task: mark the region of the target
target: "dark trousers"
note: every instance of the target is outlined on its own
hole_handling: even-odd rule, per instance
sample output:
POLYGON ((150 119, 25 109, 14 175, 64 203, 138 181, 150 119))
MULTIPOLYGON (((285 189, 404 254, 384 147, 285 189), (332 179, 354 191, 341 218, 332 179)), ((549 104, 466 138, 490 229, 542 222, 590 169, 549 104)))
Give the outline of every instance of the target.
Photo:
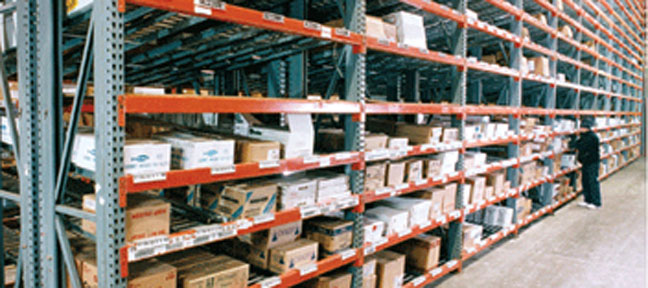
POLYGON ((592 204, 596 206, 601 206, 601 200, 600 183, 598 179, 599 175, 599 163, 595 163, 591 164, 583 165, 582 170, 582 183, 584 198, 585 202, 592 204))

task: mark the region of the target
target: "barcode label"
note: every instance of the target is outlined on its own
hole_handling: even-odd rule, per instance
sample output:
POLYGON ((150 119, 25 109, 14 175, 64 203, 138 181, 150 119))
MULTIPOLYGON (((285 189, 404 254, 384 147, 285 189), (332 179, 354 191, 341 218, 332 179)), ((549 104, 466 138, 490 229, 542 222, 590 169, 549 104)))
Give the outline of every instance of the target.
POLYGON ((132 175, 133 177, 133 183, 137 184, 140 183, 145 183, 149 182, 162 181, 166 180, 166 172, 161 172, 157 173, 143 174, 132 175))
POLYGON ((393 191, 393 188, 389 187, 382 187, 384 188, 377 189, 375 193, 376 195, 380 195, 389 193, 393 191))
POLYGON ((281 278, 277 277, 279 276, 273 276, 275 277, 268 278, 264 280, 259 283, 262 288, 271 288, 277 286, 281 284, 281 278))
POLYGON ((305 164, 309 164, 316 163, 320 162, 320 156, 308 156, 303 158, 303 163, 305 164))
POLYGON ((335 159, 338 160, 343 160, 350 159, 352 157, 351 153, 346 152, 344 153, 339 153, 335 154, 335 159))
POLYGON ((410 229, 406 229, 408 230, 405 230, 398 232, 398 237, 400 238, 410 234, 413 231, 410 229))
POLYGON ((375 246, 373 245, 366 247, 364 251, 364 255, 369 255, 375 252, 375 246))
POLYGON ((348 259, 356 255, 356 250, 354 249, 348 249, 338 253, 341 255, 341 259, 344 260, 348 259))
POLYGON ((350 37, 351 34, 349 30, 342 28, 335 28, 335 34, 339 36, 346 37, 350 37))
POLYGON ((303 267, 299 268, 300 276, 303 276, 311 273, 317 271, 318 267, 317 268, 317 264, 313 264, 303 267))
POLYGON ((282 15, 277 14, 269 12, 264 12, 263 15, 263 19, 274 22, 280 23, 284 23, 284 16, 282 15))
POLYGON ((312 30, 321 31, 322 27, 321 24, 315 22, 309 21, 304 21, 304 28, 312 30))
POLYGON ((456 260, 452 260, 448 262, 447 261, 446 265, 448 268, 452 268, 459 262, 456 260))
POLYGON ((234 173, 236 172, 236 166, 234 165, 228 165, 230 166, 212 167, 211 169, 211 173, 212 175, 216 175, 234 173))
POLYGON ((318 207, 312 206, 304 206, 300 207, 300 213, 302 218, 305 218, 313 216, 319 213, 319 211, 318 207))
POLYGON ((262 169, 275 168, 280 166, 280 161, 278 160, 267 160, 259 162, 259 169, 262 169))
POLYGON ((270 222, 275 220, 275 215, 270 213, 269 214, 265 214, 254 217, 253 220, 254 225, 258 225, 264 223, 270 222))
POLYGON ((411 282, 415 287, 420 285, 425 282, 426 278, 424 276, 421 276, 414 278, 411 282))
POLYGON ((437 268, 436 268, 430 271, 430 273, 432 277, 436 277, 437 275, 441 274, 442 270, 442 269, 443 268, 439 267, 437 268))
POLYGON ((321 157, 320 159, 319 166, 322 167, 326 167, 331 165, 331 158, 329 157, 321 157))
POLYGON ((332 27, 322 26, 321 32, 321 36, 322 38, 326 38, 330 39, 332 36, 332 27))

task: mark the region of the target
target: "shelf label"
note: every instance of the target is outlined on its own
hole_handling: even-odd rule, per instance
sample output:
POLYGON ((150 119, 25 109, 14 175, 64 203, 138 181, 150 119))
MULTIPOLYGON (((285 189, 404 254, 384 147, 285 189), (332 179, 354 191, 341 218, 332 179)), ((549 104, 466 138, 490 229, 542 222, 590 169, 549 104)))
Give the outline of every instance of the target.
POLYGON ((452 260, 448 262, 447 261, 446 265, 448 268, 452 268, 459 262, 456 260, 452 260))
POLYGON ((374 253, 375 251, 375 247, 376 249, 375 245, 371 245, 367 247, 364 250, 364 255, 369 255, 374 253))
POLYGON ((308 266, 298 268, 300 273, 300 276, 303 276, 314 272, 318 270, 318 267, 316 263, 315 264, 307 265, 308 266))
POLYGON ((211 167, 211 174, 214 175, 226 174, 235 173, 236 171, 236 166, 234 165, 230 165, 226 166, 216 167, 211 167))
POLYGON ((449 214, 452 218, 459 218, 461 214, 460 215, 460 211, 454 211, 449 214))
POLYGON ((440 216, 435 219, 436 221, 437 222, 441 224, 445 224, 447 220, 447 218, 444 214, 444 216, 440 216))
POLYGON ((332 28, 327 26, 322 26, 321 35, 322 38, 326 38, 328 39, 332 38, 332 28))
POLYGON ((264 223, 270 222, 275 220, 275 215, 272 213, 266 213, 268 214, 259 215, 254 217, 253 220, 254 225, 258 225, 264 223))
POLYGON ((275 168, 280 166, 280 161, 278 160, 266 160, 264 161, 260 161, 259 164, 259 169, 264 169, 275 168))
POLYGON ((318 207, 316 206, 301 206, 300 209, 301 218, 303 219, 304 218, 311 217, 319 213, 320 212, 318 207))
POLYGON ((396 186, 395 185, 395 190, 401 190, 408 189, 410 187, 410 183, 402 183, 404 184, 400 184, 396 186))
POLYGON ((181 236, 176 236, 178 237, 171 237, 166 245, 165 250, 165 252, 178 250, 184 248, 184 244, 183 239, 181 236))
POLYGON ((277 276, 275 276, 266 279, 260 282, 259 283, 261 287, 262 288, 271 288, 280 285, 282 281, 280 280, 282 279, 277 276))
POLYGON ((343 160, 350 159, 352 156, 352 154, 348 152, 342 152, 344 153, 339 153, 335 154, 335 159, 338 160, 343 160))
POLYGON ((309 21, 304 21, 304 28, 311 30, 320 31, 321 31, 322 27, 321 24, 315 22, 309 21))
POLYGON ((393 189, 392 187, 382 187, 384 188, 377 189, 375 192, 376 195, 381 195, 385 194, 390 193, 394 190, 393 189))
POLYGON ((418 186, 420 186, 428 184, 428 181, 430 180, 426 179, 421 179, 416 181, 415 180, 415 185, 418 186))
POLYGON ((321 157, 319 162, 319 166, 322 167, 327 167, 331 165, 331 158, 327 156, 328 157, 321 157))
POLYGON ((436 144, 428 143, 430 144, 424 144, 420 146, 420 150, 424 151, 434 149, 436 146, 436 144))
POLYGON ((350 31, 344 28, 335 28, 335 34, 339 36, 346 37, 350 37, 351 35, 350 31))
POLYGON ((425 282, 426 279, 425 276, 420 276, 415 278, 410 282, 416 287, 420 285, 425 282))
POLYGON ((408 49, 409 47, 408 45, 404 43, 398 42, 397 45, 398 48, 401 49, 408 49))
POLYGON ((313 156, 308 156, 303 158, 303 164, 311 164, 320 162, 320 156, 312 155, 313 156))
POLYGON ((401 238, 413 232, 412 231, 412 230, 408 228, 408 229, 401 231, 397 233, 398 237, 401 238))
POLYGON ((432 277, 436 277, 437 275, 441 274, 442 270, 442 268, 440 267, 434 269, 429 272, 432 277))
POLYGON ((426 221, 422 223, 419 227, 422 229, 424 229, 431 225, 433 223, 429 220, 426 220, 426 221))
POLYGON ((354 249, 348 249, 343 251, 342 250, 339 254, 341 255, 341 258, 343 261, 350 258, 355 256, 356 254, 356 250, 354 249))
POLYGON ((145 183, 158 181, 162 181, 166 180, 166 172, 158 172, 160 173, 140 174, 132 175, 133 177, 133 183, 137 184, 140 183, 145 183))
POLYGON ((284 16, 270 12, 264 12, 263 15, 263 19, 264 19, 268 21, 279 23, 284 23, 284 16))

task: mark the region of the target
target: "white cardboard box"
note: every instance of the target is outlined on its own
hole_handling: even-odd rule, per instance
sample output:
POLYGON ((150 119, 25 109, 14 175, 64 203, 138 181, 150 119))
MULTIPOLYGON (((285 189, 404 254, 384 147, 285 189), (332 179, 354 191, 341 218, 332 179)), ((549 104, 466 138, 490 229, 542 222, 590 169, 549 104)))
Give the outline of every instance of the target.
POLYGON ((451 173, 455 171, 457 160, 458 162, 458 151, 454 150, 456 151, 449 151, 436 154, 432 156, 433 159, 437 159, 441 160, 441 174, 443 175, 451 173))
MULTIPOLYGON (((126 140, 123 153, 124 169, 124 174, 139 175, 162 173, 170 171, 171 157, 171 144, 153 140, 126 140)), ((79 167, 91 171, 95 171, 96 156, 95 139, 94 134, 84 133, 76 135, 74 147, 72 154, 72 162, 79 167)))
POLYGON ((464 157, 471 158, 472 158, 474 162, 473 163, 474 167, 481 167, 485 165, 486 163, 487 154, 485 153, 481 153, 477 152, 467 151, 466 153, 465 151, 464 157))
POLYGON ((317 186, 317 181, 313 179, 291 177, 289 178, 280 179, 277 181, 279 188, 279 196, 278 207, 280 210, 284 210, 296 207, 310 205, 314 204, 316 202, 317 186))
POLYGON ((315 202, 325 202, 332 199, 337 199, 351 195, 350 194, 349 179, 347 175, 334 173, 325 171, 318 171, 308 176, 309 178, 316 181, 317 183, 316 199, 315 202))
POLYGON ((370 218, 365 217, 363 221, 364 221, 363 230, 364 228, 364 239, 365 243, 375 243, 379 241, 383 237, 385 230, 385 222, 378 220, 370 218))
POLYGON ((215 139, 200 137, 185 133, 163 133, 154 137, 170 144, 172 148, 172 167, 178 169, 191 169, 209 167, 222 167, 234 164, 234 153, 235 141, 230 139, 215 139))
POLYGON ((313 155, 314 143, 314 131, 310 114, 286 114, 287 129, 282 129, 274 127, 249 126, 249 131, 245 134, 244 128, 240 128, 248 124, 243 124, 234 131, 241 135, 257 139, 275 141, 282 143, 283 158, 290 158, 305 157, 313 155))
POLYGON ((404 232, 408 229, 408 213, 404 211, 399 210, 383 206, 379 206, 365 211, 365 216, 369 218, 385 222, 385 226, 386 236, 399 233, 404 232))
POLYGON ((385 19, 386 21, 395 25, 397 30, 398 41, 403 44, 412 47, 427 49, 427 41, 423 18, 422 16, 403 11, 400 11, 389 15, 385 19))
POLYGON ((392 208, 408 212, 409 216, 409 227, 420 226, 424 224, 429 221, 430 216, 429 216, 432 204, 431 201, 427 200, 411 198, 394 197, 380 201, 380 204, 392 208))

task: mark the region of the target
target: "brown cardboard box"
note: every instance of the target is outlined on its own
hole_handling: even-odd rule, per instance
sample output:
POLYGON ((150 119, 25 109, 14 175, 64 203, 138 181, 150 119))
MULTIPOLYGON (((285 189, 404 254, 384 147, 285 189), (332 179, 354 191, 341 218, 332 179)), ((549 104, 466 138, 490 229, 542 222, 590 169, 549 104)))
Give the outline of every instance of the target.
POLYGON ((402 281, 405 271, 405 255, 404 255, 387 250, 382 250, 375 254, 377 261, 377 268, 378 288, 397 288, 402 287, 402 281))
POLYGON ((396 126, 397 126, 396 122, 390 120, 376 119, 372 118, 368 118, 365 124, 366 126, 365 127, 367 131, 370 131, 374 133, 383 133, 392 136, 394 136, 396 131, 396 126))
POLYGON ((316 150, 324 152, 335 152, 344 150, 345 135, 344 130, 335 128, 324 128, 318 130, 316 145, 316 150))
POLYGON ((471 186, 470 204, 475 204, 484 199, 484 192, 486 183, 486 179, 483 177, 469 177, 471 178, 466 178, 466 183, 470 184, 471 186))
POLYGON ((486 175, 487 179, 486 184, 493 187, 493 196, 498 195, 499 195, 504 192, 505 173, 496 172, 494 173, 488 174, 486 175))
POLYGON ((394 186, 399 185, 404 183, 406 161, 401 161, 399 162, 391 162, 387 165, 386 182, 386 186, 394 186))
POLYGON ((452 128, 444 127, 443 130, 442 142, 447 143, 453 142, 458 140, 459 133, 458 128, 452 128))
POLYGON ((384 22, 383 25, 383 29, 387 40, 388 40, 391 42, 397 42, 397 30, 396 26, 390 23, 384 22))
POLYGON ((352 280, 352 274, 347 272, 334 272, 317 278, 310 281, 306 282, 304 286, 308 288, 350 288, 352 280))
POLYGON ((276 196, 278 191, 278 187, 276 183, 271 183, 248 182, 230 185, 225 185, 219 196, 216 212, 232 220, 253 217, 264 214, 275 212, 276 206, 276 196))
MULTIPOLYGON (((128 288, 142 288, 146 287, 157 288, 175 288, 177 280, 177 272, 176 268, 172 266, 154 259, 148 259, 129 264, 128 288)), ((75 261, 79 269, 78 273, 83 287, 88 288, 99 288, 98 277, 98 272, 96 260, 96 252, 92 248, 79 254, 75 257, 75 261)))
POLYGON ((510 191, 511 186, 511 182, 509 181, 505 181, 503 186, 502 193, 508 193, 509 189, 510 191))
POLYGON ((596 51, 596 45, 594 41, 592 40, 590 40, 583 43, 588 49, 590 49, 596 51))
POLYGON ((425 171, 425 175, 423 175, 427 178, 433 178, 441 175, 442 162, 441 159, 429 159, 425 160, 425 165, 424 169, 425 171))
POLYGON ((270 160, 279 160, 281 153, 281 145, 279 142, 271 141, 267 141, 247 139, 236 139, 236 163, 241 163, 258 162, 270 160))
POLYGON ((568 25, 565 25, 559 28, 559 33, 560 33, 566 37, 571 39, 572 37, 573 39, 573 33, 571 29, 568 25))
POLYGON ((446 189, 434 188, 424 190, 415 192, 407 195, 412 197, 421 199, 430 200, 431 202, 430 218, 434 219, 435 218, 440 216, 444 214, 444 204, 443 200, 446 195, 446 189))
POLYGON ((489 64, 498 64, 497 61, 496 55, 492 54, 490 55, 486 55, 482 56, 481 61, 485 62, 489 64))
POLYGON ((376 258, 374 255, 370 255, 365 257, 363 266, 362 267, 363 273, 362 271, 363 277, 366 277, 370 275, 376 275, 376 267, 377 263, 376 258))
POLYGON ((191 263, 182 267, 176 267, 178 270, 178 279, 179 287, 184 288, 193 288, 214 287, 212 283, 217 283, 218 287, 229 288, 246 288, 249 272, 249 264, 248 264, 225 255, 218 255, 206 261, 195 263, 191 263))
POLYGON ((316 263, 318 258, 318 242, 306 239, 300 239, 294 242, 285 244, 271 249, 270 254, 270 259, 269 270, 275 273, 279 273, 280 274, 288 270, 306 266, 316 263))
POLYGON ((389 137, 385 135, 381 134, 370 134, 365 136, 365 150, 368 151, 382 149, 386 148, 388 139, 389 137))
POLYGON ((537 19, 540 22, 545 25, 547 25, 547 19, 545 15, 541 13, 539 13, 532 16, 537 19))
POLYGON ((454 210, 455 209, 457 190, 457 184, 455 183, 451 183, 453 184, 448 184, 444 186, 445 194, 444 192, 443 205, 443 214, 448 213, 454 210))
POLYGON ((377 275, 375 274, 370 274, 372 275, 363 276, 363 288, 376 288, 377 275))
POLYGON ((413 159, 415 160, 410 160, 406 162, 406 182, 414 182, 423 179, 423 161, 418 159, 413 159))
POLYGON ((365 171, 365 191, 377 190, 385 186, 385 179, 387 164, 385 163, 378 163, 376 164, 367 165, 365 171))
MULTIPOLYGON (((127 207, 125 213, 125 238, 126 242, 163 235, 168 235, 170 227, 170 204, 143 193, 137 193, 133 194, 129 194, 127 200, 127 207)), ((83 196, 83 210, 91 212, 95 212, 96 202, 96 198, 95 194, 87 194, 83 196)), ((90 220, 82 219, 81 224, 82 229, 87 232, 92 234, 96 234, 96 223, 90 220)))
POLYGON ((525 40, 530 40, 530 36, 528 28, 524 27, 522 29, 522 39, 525 40))
POLYGON ((283 225, 273 227, 266 230, 239 236, 239 239, 258 248, 265 250, 289 243, 300 237, 302 230, 302 221, 291 222, 283 225))
POLYGON ((439 261, 441 242, 441 238, 427 234, 420 234, 413 238, 395 246, 393 250, 406 255, 406 261, 407 265, 412 267, 419 271, 426 271, 437 266, 439 261))
POLYGON ((463 239, 463 249, 468 249, 476 246, 476 245, 481 239, 483 228, 482 226, 469 223, 465 223, 462 227, 463 239))
POLYGON ((549 63, 548 58, 544 57, 534 57, 529 59, 528 58, 529 64, 529 72, 535 73, 535 74, 543 76, 549 76, 549 63))
POLYGON ((242 259, 253 266, 266 270, 268 269, 269 259, 269 249, 265 249, 259 248, 237 239, 231 241, 232 250, 231 251, 231 255, 237 258, 242 259))
POLYGON ((399 123, 396 127, 396 136, 403 137, 407 137, 410 143, 416 145, 431 143, 439 143, 441 139, 443 128, 441 127, 434 127, 423 125, 417 125, 405 124, 399 123))
POLYGON ((325 255, 329 255, 350 247, 352 242, 352 227, 353 223, 354 222, 332 217, 319 217, 308 221, 306 227, 306 238, 313 240, 319 243, 321 249, 325 255))
POLYGON ((387 38, 385 34, 384 27, 384 23, 382 19, 381 18, 367 15, 366 18, 366 36, 371 37, 373 37, 379 39, 385 39, 387 38))

